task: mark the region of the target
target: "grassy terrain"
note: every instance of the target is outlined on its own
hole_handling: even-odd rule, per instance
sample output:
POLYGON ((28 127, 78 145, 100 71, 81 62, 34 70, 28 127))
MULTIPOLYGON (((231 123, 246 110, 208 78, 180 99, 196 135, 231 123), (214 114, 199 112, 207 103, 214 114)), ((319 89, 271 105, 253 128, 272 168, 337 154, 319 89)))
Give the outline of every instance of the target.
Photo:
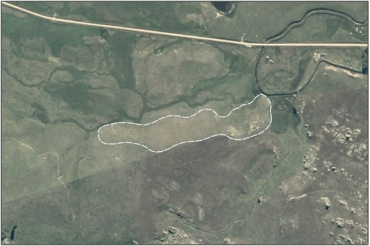
MULTIPOLYGON (((230 244, 300 244, 367 243, 368 179, 367 74, 363 74, 364 48, 249 48, 230 45, 53 23, 20 13, 2 6, 2 225, 3 243, 20 244, 230 244), (160 154, 154 154, 139 146, 129 145, 107 146, 98 142, 97 131, 103 125, 120 121, 147 123, 166 115, 190 115, 203 108, 210 108, 224 116, 234 108, 250 101, 261 92, 267 94, 272 104, 272 125, 263 135, 244 141, 234 141, 220 136, 198 143, 182 145, 160 154)), ((367 3, 326 2, 276 3, 238 2, 233 12, 225 16, 218 12, 211 3, 193 2, 134 3, 130 2, 15 2, 20 6, 42 14, 76 20, 120 25, 221 38, 259 42, 367 42, 367 3)), ((102 139, 108 141, 137 141, 159 150, 184 140, 201 138, 218 133, 244 137, 263 129, 269 119, 267 99, 261 97, 252 104, 234 112, 228 119, 219 120, 210 112, 185 120, 171 118, 145 129, 131 126, 108 127, 102 131, 102 139)))
POLYGON ((363 50, 359 48, 290 48, 292 47, 282 48, 277 47, 275 48, 264 48, 260 56, 258 63, 256 77, 261 90, 270 95, 279 94, 293 94, 303 89, 308 85, 315 75, 320 66, 331 65, 335 67, 338 66, 343 69, 356 74, 362 73, 362 54, 363 50))
POLYGON ((17 4, 28 9, 51 16, 56 13, 63 18, 76 19, 78 20, 82 18, 92 22, 96 21, 99 22, 158 30, 163 30, 214 37, 220 37, 237 40, 240 40, 245 32, 244 40, 249 40, 255 42, 262 41, 281 32, 288 27, 293 22, 301 21, 308 13, 320 12, 320 10, 330 10, 334 15, 343 13, 358 22, 363 22, 367 20, 367 6, 366 2, 344 3, 327 2, 281 3, 251 3, 245 2, 236 4, 235 10, 231 15, 218 17, 216 8, 210 3, 193 2, 189 3, 151 3, 147 2, 135 3, 126 2, 122 3, 69 3, 67 2, 62 4, 42 3, 31 4, 26 2, 18 3, 17 4), (283 18, 281 13, 284 13, 283 18))
MULTIPOLYGON (((226 118, 220 118, 210 111, 204 111, 199 113, 195 116, 190 118, 182 118, 174 117, 162 119, 150 125, 146 126, 122 124, 109 125, 101 129, 100 134, 101 140, 107 143, 132 142, 142 144, 156 151, 163 150, 180 143, 184 141, 189 141, 200 140, 218 134, 226 134, 231 137, 239 139, 248 137, 261 132, 268 127, 270 120, 269 110, 271 105, 266 98, 259 96, 253 103, 253 108, 247 105, 232 112, 230 116, 226 118)), ((188 117, 188 115, 182 115, 182 117, 188 117)), ((197 109, 196 113, 202 109, 197 109)), ((168 116, 164 115, 160 118, 168 116)))

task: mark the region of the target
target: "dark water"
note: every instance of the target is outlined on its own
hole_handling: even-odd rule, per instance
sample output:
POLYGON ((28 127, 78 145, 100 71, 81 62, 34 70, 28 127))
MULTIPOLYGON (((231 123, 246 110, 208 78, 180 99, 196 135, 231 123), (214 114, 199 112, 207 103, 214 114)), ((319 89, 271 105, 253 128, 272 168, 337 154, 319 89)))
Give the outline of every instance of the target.
POLYGON ((234 2, 212 2, 212 3, 217 10, 218 8, 218 10, 226 13, 230 11, 232 7, 234 2))
POLYGON ((362 73, 364 74, 368 74, 368 50, 367 48, 363 51, 362 58, 362 73))
POLYGON ((368 64, 367 63, 363 63, 362 69, 362 73, 364 74, 368 74, 368 64))
POLYGON ((11 232, 10 239, 10 240, 14 240, 15 234, 15 229, 17 229, 17 225, 15 226, 14 226, 11 232))
POLYGON ((43 124, 47 124, 50 123, 48 117, 46 110, 39 104, 35 102, 32 105, 35 109, 32 115, 32 117, 36 118, 42 122, 43 124))
POLYGON ((296 115, 297 115, 297 111, 295 107, 292 107, 292 113, 296 115))
POLYGON ((107 30, 102 28, 100 30, 100 36, 104 39, 108 39, 109 38, 109 34, 107 30))

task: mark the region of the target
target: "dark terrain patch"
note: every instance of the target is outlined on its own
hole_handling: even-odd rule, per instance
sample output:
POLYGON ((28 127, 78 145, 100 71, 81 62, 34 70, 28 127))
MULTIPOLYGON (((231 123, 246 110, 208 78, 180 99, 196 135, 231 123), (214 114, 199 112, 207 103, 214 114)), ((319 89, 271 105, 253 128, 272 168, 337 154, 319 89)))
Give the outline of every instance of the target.
POLYGON ((71 109, 90 116, 92 115, 110 117, 112 118, 122 116, 124 112, 122 108, 122 105, 125 99, 123 96, 123 90, 118 90, 103 88, 94 88, 86 81, 77 81, 72 83, 52 83, 48 84, 43 87, 44 91, 57 100, 64 101, 71 109))
POLYGON ((57 98, 62 100, 69 104, 72 109, 77 109, 85 113, 91 113, 92 109, 89 103, 89 95, 88 90, 92 87, 87 83, 81 81, 71 84, 61 84, 51 83, 45 86, 44 85, 44 90, 54 98, 57 98))
POLYGON ((221 2, 212 2, 212 5, 218 10, 223 13, 227 14, 231 13, 235 6, 236 2, 225 2, 219 1, 221 2))
POLYGON ((145 211, 141 218, 141 228, 143 241, 147 241, 162 231, 163 228, 156 227, 158 218, 163 209, 170 211, 183 221, 203 230, 212 231, 222 230, 232 221, 244 216, 245 205, 248 198, 250 181, 245 178, 259 179, 270 173, 273 156, 272 152, 265 144, 261 143, 261 137, 250 141, 249 145, 242 143, 233 147, 227 147, 228 140, 221 137, 182 147, 148 158, 143 162, 141 204, 141 211, 145 211), (202 197, 199 203, 194 199, 198 193, 202 197), (200 207, 204 213, 204 217, 200 219, 199 214, 200 207))
POLYGON ((364 74, 368 74, 368 50, 367 48, 363 51, 362 58, 362 73, 364 74))
POLYGON ((296 109, 293 105, 293 98, 291 97, 287 97, 283 98, 281 97, 277 97, 275 98, 271 98, 273 120, 270 129, 273 133, 280 134, 285 133, 288 128, 297 129, 298 126, 301 121, 300 115, 298 113, 296 109))
POLYGON ((109 34, 107 30, 103 28, 100 29, 100 34, 101 38, 106 39, 106 41, 109 37, 109 34))
POLYGON ((15 236, 15 229, 17 229, 17 224, 15 227, 14 225, 11 232, 10 239, 11 241, 14 240, 15 236))
POLYGON ((39 104, 35 102, 32 105, 35 109, 32 115, 32 117, 36 118, 42 122, 43 124, 47 124, 51 123, 49 121, 48 115, 45 109, 39 104))
POLYGON ((295 115, 299 114, 298 113, 295 107, 292 106, 292 113, 295 115))

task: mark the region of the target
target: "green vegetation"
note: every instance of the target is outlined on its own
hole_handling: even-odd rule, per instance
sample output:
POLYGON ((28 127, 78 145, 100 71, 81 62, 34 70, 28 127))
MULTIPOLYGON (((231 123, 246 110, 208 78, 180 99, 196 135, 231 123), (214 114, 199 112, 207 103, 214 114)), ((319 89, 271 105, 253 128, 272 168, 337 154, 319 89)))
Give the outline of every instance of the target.
POLYGON ((278 134, 284 134, 289 128, 295 130, 300 122, 300 117, 298 113, 296 108, 294 106, 289 100, 288 98, 282 99, 284 98, 272 98, 271 101, 273 106, 272 113, 273 117, 273 121, 270 130, 275 133, 278 134))
MULTIPOLYGON (((79 26, 45 21, 2 5, 2 244, 136 244, 301 244, 368 243, 367 229, 368 177, 368 77, 363 65, 367 60, 367 50, 360 48, 247 47, 79 26), (272 125, 263 134, 245 141, 234 141, 224 137, 216 137, 197 143, 183 144, 161 154, 152 153, 142 147, 130 144, 107 146, 99 142, 97 132, 103 125, 123 121, 147 123, 167 115, 191 115, 203 108, 213 109, 221 116, 262 93, 267 95, 272 105, 272 125)), ((15 4, 44 15, 67 19, 237 40, 256 42, 340 42, 367 43, 367 2, 306 2, 294 3, 272 2, 237 2, 231 13, 224 15, 208 2, 15 2, 15 4)), ((150 126, 117 125, 102 129, 102 140, 109 142, 128 141, 139 142, 155 149, 164 149, 176 143, 222 133, 235 137, 244 137, 263 130, 269 121, 269 105, 263 96, 253 103, 235 112, 228 119, 220 120, 209 111, 188 120, 170 118, 150 126)))

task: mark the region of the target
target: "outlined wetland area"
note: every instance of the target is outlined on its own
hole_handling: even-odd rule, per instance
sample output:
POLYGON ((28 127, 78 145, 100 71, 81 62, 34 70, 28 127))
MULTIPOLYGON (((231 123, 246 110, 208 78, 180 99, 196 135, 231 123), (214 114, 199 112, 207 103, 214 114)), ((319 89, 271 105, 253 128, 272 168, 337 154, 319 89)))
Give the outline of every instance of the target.
POLYGON ((255 97, 251 102, 239 106, 230 111, 227 115, 222 116, 218 115, 216 111, 208 108, 203 108, 194 114, 189 116, 171 115, 164 116, 154 121, 144 124, 129 122, 117 122, 109 124, 98 129, 98 137, 100 142, 107 145, 132 144, 143 147, 154 153, 161 153, 169 150, 179 145, 187 143, 196 143, 207 140, 213 137, 224 136, 232 140, 241 141, 249 139, 264 133, 270 126, 272 121, 271 110, 271 101, 265 96, 261 94, 255 97), (267 104, 269 114, 268 118, 260 113, 267 106, 260 102, 254 109, 254 111, 248 110, 247 106, 252 103, 261 96, 264 97, 267 104), (105 131, 108 136, 109 142, 102 141, 101 136, 105 131), (243 115, 238 117, 235 114, 243 115), (116 142, 111 140, 116 138, 116 142), (150 147, 146 145, 148 142, 150 147), (232 117, 229 116, 234 113, 232 117), (207 114, 204 113, 211 112, 207 114))
POLYGON ((192 2, 2 2, 2 244, 368 244, 368 2, 230 2, 224 3, 192 2))

